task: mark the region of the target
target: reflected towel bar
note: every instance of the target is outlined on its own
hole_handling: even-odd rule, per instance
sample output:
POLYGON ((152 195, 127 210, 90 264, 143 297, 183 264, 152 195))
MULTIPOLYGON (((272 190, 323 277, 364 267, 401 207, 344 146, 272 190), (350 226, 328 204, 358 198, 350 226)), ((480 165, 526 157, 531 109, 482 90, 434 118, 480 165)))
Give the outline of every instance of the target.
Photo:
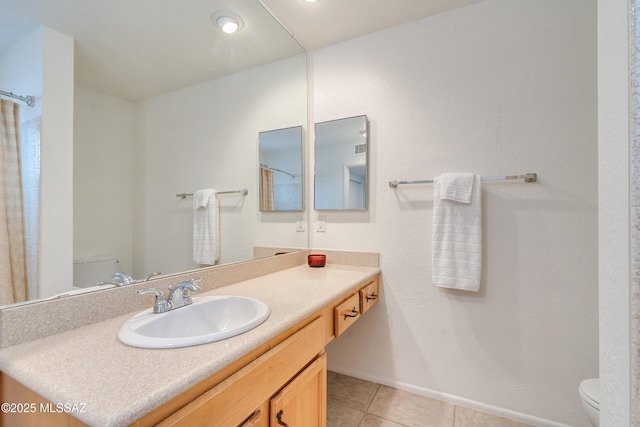
MULTIPOLYGON (((494 176, 482 177, 481 180, 484 181, 496 181, 509 180, 522 179, 526 182, 537 182, 537 173, 526 173, 528 174, 520 175, 494 176)), ((396 181, 389 181, 389 187, 396 189, 399 185, 412 184, 430 184, 435 183, 433 179, 429 180, 402 181, 394 180, 396 181)))
MULTIPOLYGON (((248 195, 248 190, 246 189, 242 189, 242 190, 222 191, 216 192, 217 195, 222 194, 239 194, 248 195)), ((192 197, 194 193, 178 193, 180 194, 176 194, 176 196, 181 198, 184 199, 187 197, 192 197)))

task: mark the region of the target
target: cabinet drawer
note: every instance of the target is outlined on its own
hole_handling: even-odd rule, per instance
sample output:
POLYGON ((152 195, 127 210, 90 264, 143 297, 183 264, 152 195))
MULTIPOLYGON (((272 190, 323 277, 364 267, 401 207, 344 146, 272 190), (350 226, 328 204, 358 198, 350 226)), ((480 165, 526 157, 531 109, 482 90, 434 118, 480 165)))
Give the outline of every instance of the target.
POLYGON ((269 401, 263 403, 260 408, 253 412, 251 416, 243 423, 239 427, 269 427, 269 401))
POLYGON ((273 395, 323 350, 324 344, 324 317, 319 317, 263 355, 193 401, 160 424, 162 426, 208 426, 213 424, 223 426, 236 426, 244 422, 253 411, 273 395))
POLYGON ((376 304, 379 298, 379 284, 378 277, 376 277, 368 284, 364 288, 360 290, 360 310, 361 314, 365 313, 375 304, 376 304))
POLYGON ((360 297, 358 292, 336 307, 334 309, 334 320, 335 336, 338 337, 360 317, 360 297))

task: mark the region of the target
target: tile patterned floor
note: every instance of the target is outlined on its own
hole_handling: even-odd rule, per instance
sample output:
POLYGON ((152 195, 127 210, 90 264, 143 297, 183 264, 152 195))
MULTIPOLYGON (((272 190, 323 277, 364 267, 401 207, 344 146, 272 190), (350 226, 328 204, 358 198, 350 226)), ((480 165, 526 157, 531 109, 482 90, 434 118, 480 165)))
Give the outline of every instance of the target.
POLYGON ((371 382, 331 372, 328 372, 327 427, 532 427, 525 424, 512 420, 414 394, 371 382))

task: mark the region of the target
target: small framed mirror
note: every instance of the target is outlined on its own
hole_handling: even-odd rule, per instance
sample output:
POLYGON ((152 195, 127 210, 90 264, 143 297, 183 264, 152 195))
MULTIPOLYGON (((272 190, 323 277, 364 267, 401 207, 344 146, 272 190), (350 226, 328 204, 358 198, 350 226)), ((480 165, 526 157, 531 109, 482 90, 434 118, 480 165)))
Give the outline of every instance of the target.
POLYGON ((315 168, 314 185, 315 191, 314 206, 316 210, 362 210, 367 209, 368 177, 368 121, 366 115, 323 122, 315 124, 315 168))
POLYGON ((279 211, 303 211, 303 205, 303 130, 302 126, 259 132, 259 184, 260 188, 259 195, 260 199, 259 204, 260 211, 264 212, 279 211))

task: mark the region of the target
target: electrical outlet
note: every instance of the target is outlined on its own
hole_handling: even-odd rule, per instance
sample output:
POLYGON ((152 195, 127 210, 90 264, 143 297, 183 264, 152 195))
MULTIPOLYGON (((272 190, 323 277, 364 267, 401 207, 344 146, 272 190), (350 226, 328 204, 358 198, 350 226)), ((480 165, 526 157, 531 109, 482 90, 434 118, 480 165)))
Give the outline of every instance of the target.
POLYGON ((296 220, 296 232, 303 232, 305 231, 305 227, 304 220, 302 216, 298 216, 296 220))
POLYGON ((319 232, 326 232, 326 216, 324 215, 319 215, 317 219, 316 227, 316 231, 319 232))

